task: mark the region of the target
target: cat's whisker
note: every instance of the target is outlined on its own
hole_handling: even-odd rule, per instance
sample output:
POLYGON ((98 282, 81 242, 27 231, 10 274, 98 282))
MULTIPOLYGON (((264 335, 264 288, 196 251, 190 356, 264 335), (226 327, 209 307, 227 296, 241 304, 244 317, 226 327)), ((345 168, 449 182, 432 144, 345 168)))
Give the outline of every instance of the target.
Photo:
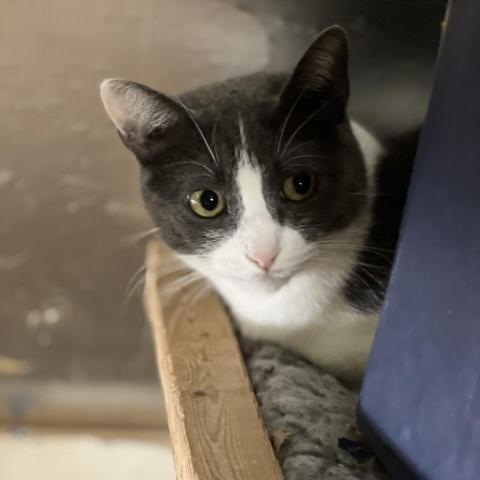
POLYGON ((178 281, 192 274, 196 273, 189 269, 185 268, 169 268, 171 269, 159 270, 159 279, 161 283, 170 282, 170 283, 178 281))
POLYGON ((160 272, 158 277, 160 288, 163 289, 169 288, 170 285, 186 275, 191 272, 177 269, 172 269, 168 271, 160 272))
POLYGON ((198 285, 194 285, 187 293, 182 293, 181 295, 177 295, 173 294, 171 297, 166 297, 165 302, 167 305, 171 303, 175 300, 175 308, 170 317, 170 322, 172 322, 172 332, 175 327, 178 321, 182 318, 184 318, 189 315, 196 304, 196 303, 202 297, 198 295, 202 292, 203 287, 203 283, 199 283, 198 285), (198 300, 195 300, 195 303, 192 302, 192 295, 198 296, 198 300))
POLYGON ((383 255, 386 260, 390 258, 384 255, 392 255, 395 251, 393 250, 386 249, 374 247, 367 244, 350 244, 346 243, 346 244, 339 243, 335 244, 334 243, 330 244, 326 243, 324 244, 320 244, 320 246, 330 248, 335 248, 335 247, 348 250, 357 251, 360 253, 369 253, 376 254, 379 256, 383 255))
POLYGON ((363 267, 360 265, 359 266, 360 271, 366 275, 373 281, 377 284, 377 286, 381 288, 382 290, 385 286, 385 282, 383 282, 377 277, 365 268, 361 268, 363 267))
POLYGON ((300 168, 304 168, 307 166, 303 163, 291 163, 288 161, 284 162, 286 163, 282 163, 282 166, 285 168, 297 168, 302 169, 300 168))
MULTIPOLYGON (((384 264, 391 268, 393 264, 393 256, 389 257, 384 253, 377 251, 373 250, 369 250, 366 248, 362 248, 359 252, 359 257, 358 262, 359 262, 363 261, 359 259, 361 259, 363 255, 368 254, 373 261, 377 260, 381 260, 384 264)), ((384 266, 378 266, 378 268, 383 268, 387 270, 390 270, 384 266)), ((372 268, 374 265, 371 264, 372 268)))
POLYGON ((172 282, 168 283, 165 287, 161 289, 161 294, 167 297, 172 297, 186 288, 190 285, 195 282, 203 279, 198 273, 194 272, 189 272, 176 279, 172 282))
MULTIPOLYGON (((339 250, 331 246, 326 250, 320 250, 316 253, 315 257, 324 259, 325 256, 334 257, 340 259, 345 258, 345 251, 339 250)), ((354 267, 357 265, 369 268, 374 269, 388 273, 390 269, 382 265, 372 264, 361 260, 357 258, 352 262, 354 267)), ((350 251, 351 253, 355 253, 355 250, 361 251, 362 250, 352 248, 350 251)), ((386 257, 384 260, 388 260, 386 257)))
POLYGON ((361 250, 380 251, 378 252, 393 253, 394 250, 371 246, 366 243, 355 243, 330 241, 320 241, 322 240, 316 242, 315 241, 316 245, 322 246, 333 247, 337 246, 346 247, 350 247, 361 250))
POLYGON ((333 251, 338 251, 343 254, 351 252, 360 254, 367 253, 372 255, 383 260, 389 265, 393 264, 393 260, 386 255, 395 253, 393 250, 371 247, 366 244, 353 244, 344 243, 346 244, 338 243, 317 243, 318 246, 333 251))
MULTIPOLYGON (((354 270, 349 274, 353 277, 359 280, 362 284, 365 287, 369 290, 373 290, 371 289, 371 285, 368 282, 360 273, 355 270, 354 270)), ((376 298, 377 296, 377 294, 374 290, 373 293, 374 294, 376 298)))
POLYGON ((179 296, 173 296, 165 299, 167 305, 175 299, 176 300, 175 307, 169 319, 172 324, 172 332, 179 320, 188 316, 195 307, 199 300, 211 290, 210 286, 204 278, 200 278, 202 281, 195 285, 187 292, 179 296))
POLYGON ((318 143, 322 141, 321 139, 312 139, 314 140, 310 140, 302 142, 301 142, 295 145, 282 155, 282 157, 286 157, 292 153, 300 148, 304 147, 313 143, 318 143))
MULTIPOLYGON (((377 265, 373 265, 365 262, 355 260, 349 272, 349 277, 352 278, 354 277, 360 280, 367 288, 372 293, 378 298, 379 298, 376 292, 372 290, 372 285, 361 274, 365 275, 378 286, 381 291, 385 290, 386 283, 391 269, 377 265), (385 274, 385 277, 379 278, 378 274, 385 274), (373 270, 378 272, 376 276, 372 270, 373 270)), ((333 252, 329 257, 333 258, 337 255, 337 258, 342 258, 342 255, 333 252)), ((320 254, 317 259, 321 262, 324 259, 320 254)))
POLYGON ((128 306, 132 299, 139 291, 143 287, 145 283, 146 270, 146 266, 142 265, 136 270, 129 280, 125 289, 125 297, 122 303, 122 310, 125 315, 128 306))
POLYGON ((138 274, 134 281, 130 283, 129 287, 127 289, 126 296, 126 300, 127 304, 129 303, 132 298, 140 289, 144 284, 145 282, 145 270, 140 274, 138 274))
MULTIPOLYGON (((352 272, 352 279, 355 279, 361 283, 360 287, 362 288, 362 294, 364 297, 366 293, 374 301, 377 306, 380 306, 383 301, 383 297, 381 293, 377 289, 377 288, 369 283, 367 279, 365 279, 360 273, 356 272, 352 272)), ((385 285, 380 285, 379 283, 380 291, 382 291, 385 287, 385 285)), ((351 288, 353 287, 351 284, 351 288)))
MULTIPOLYGON (((315 245, 322 246, 349 246, 353 247, 357 249, 366 249, 389 253, 392 253, 396 250, 385 248, 372 246, 365 242, 360 243, 356 242, 350 242, 343 240, 339 240, 326 238, 322 238, 315 241, 315 245)), ((324 225, 316 224, 311 225, 307 225, 301 226, 304 228, 317 228, 324 227, 324 225)))
POLYGON ((305 87, 300 93, 295 101, 290 108, 284 120, 276 143, 275 152, 278 155, 280 152, 281 145, 286 128, 291 117, 297 105, 307 90, 311 83, 307 83, 305 87))
POLYGON ((218 168, 220 168, 219 164, 215 155, 213 151, 206 138, 206 137, 197 121, 195 119, 190 109, 178 98, 177 99, 178 103, 180 104, 189 117, 193 123, 202 139, 202 140, 212 159, 214 164, 218 168))
POLYGON ((207 281, 203 282, 205 283, 200 283, 198 288, 197 289, 196 293, 192 293, 190 301, 190 304, 191 308, 195 308, 199 301, 208 294, 211 290, 211 288, 207 281))
POLYGON ((120 245, 126 247, 134 245, 140 241, 144 239, 154 235, 160 231, 160 227, 156 227, 139 233, 127 236, 120 240, 120 245))
POLYGON ((177 258, 173 256, 167 260, 163 260, 156 268, 156 272, 161 275, 174 273, 178 273, 184 271, 190 271, 190 269, 177 258))
POLYGON ((184 318, 187 310, 188 304, 188 299, 183 295, 178 298, 176 297, 167 298, 164 304, 168 305, 175 298, 176 300, 175 307, 170 317, 169 318, 169 322, 171 322, 171 334, 173 335, 175 327, 177 323, 180 318, 184 318))
MULTIPOLYGON (((305 120, 299 124, 299 125, 293 132, 290 137, 287 141, 283 150, 281 154, 282 157, 285 156, 285 153, 288 149, 291 143, 299 132, 317 115, 326 107, 327 107, 329 103, 324 103, 318 108, 314 110, 311 114, 307 116, 305 120)), ((332 99, 335 100, 335 98, 332 99)))
POLYGON ((145 275, 146 270, 146 266, 143 264, 137 269, 131 277, 127 284, 126 289, 127 296, 130 296, 130 293, 137 282, 139 278, 143 278, 145 275))
POLYGON ((217 160, 217 165, 220 165, 220 161, 217 148, 216 138, 218 123, 218 118, 217 118, 214 123, 212 131, 212 138, 211 140, 213 144, 214 152, 215 156, 217 160))
POLYGON ((380 272, 389 273, 390 271, 390 269, 386 267, 379 265, 371 264, 367 262, 357 261, 355 263, 356 266, 365 267, 370 269, 374 269, 380 272))
POLYGON ((174 166, 183 165, 196 165, 206 170, 212 177, 216 177, 216 175, 214 171, 206 165, 201 163, 201 162, 190 160, 188 161, 175 162, 174 166))
POLYGON ((293 160, 305 158, 325 159, 330 159, 333 157, 330 155, 316 155, 314 154, 310 155, 307 154, 303 155, 299 155, 291 157, 285 160, 293 160))

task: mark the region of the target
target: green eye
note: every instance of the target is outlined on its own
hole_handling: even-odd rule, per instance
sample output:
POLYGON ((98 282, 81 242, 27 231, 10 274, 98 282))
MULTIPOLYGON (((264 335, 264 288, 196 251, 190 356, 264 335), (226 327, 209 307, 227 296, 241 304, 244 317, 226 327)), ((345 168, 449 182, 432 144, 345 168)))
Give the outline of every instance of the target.
POLYGON ((310 174, 305 172, 301 172, 285 179, 283 186, 283 192, 285 196, 288 200, 295 201, 300 201, 305 199, 309 197, 313 193, 315 185, 314 177, 310 174))
POLYGON ((224 209, 225 205, 223 197, 220 193, 212 190, 200 190, 193 193, 189 196, 189 204, 194 213, 203 218, 213 218, 220 214, 224 209))

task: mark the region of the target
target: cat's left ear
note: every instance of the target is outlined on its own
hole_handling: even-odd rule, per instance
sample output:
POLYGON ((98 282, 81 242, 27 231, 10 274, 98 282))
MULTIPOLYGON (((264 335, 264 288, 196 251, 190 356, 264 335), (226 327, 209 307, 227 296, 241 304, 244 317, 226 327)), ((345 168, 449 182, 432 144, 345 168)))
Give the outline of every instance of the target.
POLYGON ((319 119, 331 123, 340 123, 344 120, 349 94, 348 65, 348 41, 345 29, 335 25, 324 30, 308 49, 297 65, 280 98, 281 108, 295 116, 299 115, 305 119, 309 115, 313 116, 312 121, 319 119))
POLYGON ((180 123, 185 119, 186 113, 183 107, 176 101, 144 85, 135 82, 115 79, 110 79, 102 82, 100 89, 100 93, 105 109, 116 128, 125 145, 136 154, 139 159, 154 148, 160 148, 169 141, 174 131, 178 129, 180 123))

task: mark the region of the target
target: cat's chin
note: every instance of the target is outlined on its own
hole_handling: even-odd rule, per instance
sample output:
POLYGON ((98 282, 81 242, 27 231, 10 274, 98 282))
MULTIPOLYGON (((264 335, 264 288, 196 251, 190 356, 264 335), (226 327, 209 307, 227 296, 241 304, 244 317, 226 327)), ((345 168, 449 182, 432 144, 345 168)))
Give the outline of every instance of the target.
POLYGON ((279 279, 271 277, 270 277, 262 281, 259 281, 257 287, 255 288, 262 289, 264 292, 269 293, 273 293, 279 290, 287 283, 287 279, 279 279))
POLYGON ((271 274, 263 274, 253 275, 246 277, 230 277, 230 283, 234 284, 238 287, 263 293, 273 293, 281 289, 289 281, 289 277, 282 277, 270 275, 271 274))

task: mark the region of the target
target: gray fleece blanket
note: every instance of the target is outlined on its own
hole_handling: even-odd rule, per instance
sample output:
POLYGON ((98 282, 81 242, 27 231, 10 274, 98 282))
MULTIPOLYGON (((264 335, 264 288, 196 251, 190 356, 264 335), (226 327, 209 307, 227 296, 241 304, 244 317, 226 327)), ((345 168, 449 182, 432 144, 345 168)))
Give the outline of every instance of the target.
POLYGON ((278 346, 261 342, 253 342, 241 339, 241 345, 253 387, 280 464, 286 480, 317 480, 330 479, 353 480, 383 480, 387 478, 381 467, 364 446, 355 424, 355 410, 358 393, 343 386, 339 381, 292 353, 278 346))

